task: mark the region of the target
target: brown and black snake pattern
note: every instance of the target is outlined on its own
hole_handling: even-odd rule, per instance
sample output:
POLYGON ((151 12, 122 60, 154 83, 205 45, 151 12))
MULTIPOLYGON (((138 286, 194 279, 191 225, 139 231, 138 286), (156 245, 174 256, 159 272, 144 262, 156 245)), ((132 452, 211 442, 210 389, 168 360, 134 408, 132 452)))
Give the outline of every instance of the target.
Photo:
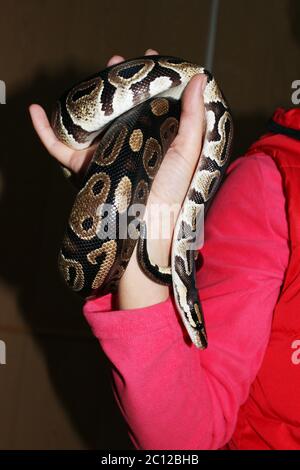
POLYGON ((196 269, 195 264, 198 252, 195 243, 197 222, 206 211, 221 181, 229 161, 233 131, 232 120, 227 104, 212 75, 203 68, 178 58, 165 56, 148 56, 126 61, 108 68, 76 85, 64 94, 57 103, 52 122, 55 134, 62 142, 75 149, 87 148, 97 136, 101 135, 100 141, 82 182, 71 212, 59 258, 60 271, 69 287, 85 297, 98 296, 115 290, 138 242, 137 252, 140 266, 149 277, 157 282, 165 284, 173 283, 174 296, 178 310, 193 343, 200 348, 208 346, 203 315, 196 285, 196 269), (180 98, 185 87, 191 78, 198 73, 206 74, 207 83, 203 93, 206 123, 203 147, 196 170, 177 221, 173 237, 171 267, 160 267, 151 262, 148 255, 145 235, 146 227, 142 220, 151 186, 163 159, 178 130, 181 108, 180 98))

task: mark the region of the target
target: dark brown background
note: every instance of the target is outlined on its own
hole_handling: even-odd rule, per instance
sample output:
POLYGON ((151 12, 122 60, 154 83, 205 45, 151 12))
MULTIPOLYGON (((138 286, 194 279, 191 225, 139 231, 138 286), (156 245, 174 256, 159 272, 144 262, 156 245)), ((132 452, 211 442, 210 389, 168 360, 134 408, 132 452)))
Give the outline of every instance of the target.
MULTIPOLYGON (((0 270, 0 338, 7 344, 7 364, 0 366, 0 448, 94 448, 107 449, 126 448, 130 446, 124 425, 112 397, 106 360, 81 315, 81 302, 65 289, 61 283, 56 269, 56 255, 72 197, 71 189, 64 180, 57 165, 46 153, 38 141, 30 125, 27 108, 30 103, 39 102, 49 110, 55 99, 67 85, 102 68, 113 53, 120 53, 128 57, 140 56, 147 47, 157 48, 161 53, 180 56, 200 64, 204 62, 210 5, 210 0, 123 1, 119 0, 0 0, 0 78, 7 84, 7 104, 0 106, 0 203, 1 219, 0 270)), ((264 123, 277 106, 291 107, 291 82, 300 78, 300 2, 296 0, 221 0, 216 45, 214 72, 232 107, 236 122, 235 157, 264 129, 264 123)))

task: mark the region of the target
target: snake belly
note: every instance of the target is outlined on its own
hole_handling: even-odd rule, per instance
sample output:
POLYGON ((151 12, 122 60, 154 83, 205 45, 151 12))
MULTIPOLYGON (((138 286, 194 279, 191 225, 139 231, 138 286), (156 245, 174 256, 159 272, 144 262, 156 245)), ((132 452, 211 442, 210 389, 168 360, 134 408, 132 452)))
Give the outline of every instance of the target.
POLYGON ((98 145, 82 181, 71 211, 59 257, 59 268, 65 281, 70 288, 84 297, 100 296, 115 291, 131 257, 136 244, 139 263, 144 272, 154 281, 167 284, 172 281, 176 306, 192 342, 200 349, 207 347, 207 334, 196 282, 197 234, 203 227, 203 217, 220 184, 229 161, 233 131, 232 118, 227 104, 212 75, 204 68, 175 57, 165 56, 148 56, 122 62, 106 69, 72 87, 57 102, 52 121, 52 127, 59 140, 75 150, 89 147, 97 139, 98 145), (151 186, 166 152, 178 133, 181 108, 181 96, 187 84, 193 76, 200 73, 206 75, 207 83, 203 92, 206 126, 201 154, 175 227, 172 244, 171 267, 161 267, 152 263, 148 255, 145 241, 141 234, 145 231, 143 216, 151 186))

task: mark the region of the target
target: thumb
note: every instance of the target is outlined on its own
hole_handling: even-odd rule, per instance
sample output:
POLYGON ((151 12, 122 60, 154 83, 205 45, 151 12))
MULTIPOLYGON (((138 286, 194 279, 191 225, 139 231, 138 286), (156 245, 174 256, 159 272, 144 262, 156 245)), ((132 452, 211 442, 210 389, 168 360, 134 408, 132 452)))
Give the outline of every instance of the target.
POLYGON ((203 74, 198 74, 191 79, 182 95, 182 107, 180 119, 180 123, 178 133, 174 142, 174 146, 179 153, 187 160, 191 163, 196 163, 196 161, 199 157, 202 146, 202 138, 205 125, 204 103, 203 98, 203 91, 206 85, 206 78, 203 74))

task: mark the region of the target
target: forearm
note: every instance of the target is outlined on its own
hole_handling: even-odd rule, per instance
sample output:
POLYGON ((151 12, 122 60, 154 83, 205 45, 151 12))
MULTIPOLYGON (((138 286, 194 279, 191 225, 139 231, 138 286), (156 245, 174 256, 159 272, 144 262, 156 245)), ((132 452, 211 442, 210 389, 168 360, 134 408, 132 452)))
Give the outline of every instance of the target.
POLYGON ((216 421, 212 418, 214 413, 205 371, 201 367, 199 351, 184 341, 181 326, 177 320, 171 302, 167 301, 162 304, 144 309, 138 309, 131 312, 116 312, 117 320, 123 327, 122 333, 118 332, 112 339, 110 332, 107 338, 103 328, 100 340, 101 345, 113 365, 112 370, 115 397, 128 426, 131 438, 137 448, 142 449, 185 449, 210 448, 214 443, 213 429, 216 421))
MULTIPOLYGON (((115 394, 136 446, 142 448, 217 449, 229 440, 234 429, 239 407, 246 400, 250 386, 260 366, 269 338, 273 310, 279 293, 288 259, 287 228, 280 177, 276 169, 266 157, 263 161, 265 167, 263 176, 253 159, 243 166, 239 165, 217 196, 214 207, 206 225, 206 239, 203 251, 204 262, 198 276, 198 283, 206 321, 209 345, 207 351, 200 351, 191 345, 179 320, 171 299, 145 308, 113 311, 111 296, 87 302, 84 311, 87 319, 112 365, 115 394), (261 201, 268 201, 269 207, 253 205, 259 193, 261 201), (264 186, 266 181, 269 188, 267 192, 264 186), (232 201, 233 189, 236 199, 232 201)), ((133 292, 141 295, 134 286, 133 292)))
POLYGON ((121 310, 127 310, 145 307, 165 301, 169 295, 169 289, 167 286, 159 285, 151 280, 141 271, 136 258, 136 251, 135 249, 131 260, 119 284, 117 299, 117 308, 121 310))
MULTIPOLYGON (((120 309, 130 309, 146 307, 152 305, 165 301, 169 295, 169 288, 153 281, 146 276, 142 271, 137 260, 136 249, 135 249, 124 274, 121 279, 119 285, 117 299, 117 307, 120 309)), ((166 234, 161 233, 163 230, 159 216, 156 220, 151 220, 152 227, 154 230, 150 232, 157 236, 147 240, 148 251, 151 261, 161 266, 170 266, 171 235, 174 228, 174 222, 178 213, 174 214, 170 208, 169 213, 170 215, 168 225, 168 229, 166 234)), ((148 207, 148 211, 145 216, 145 220, 148 227, 150 221, 148 215, 151 211, 149 203, 148 207)))

